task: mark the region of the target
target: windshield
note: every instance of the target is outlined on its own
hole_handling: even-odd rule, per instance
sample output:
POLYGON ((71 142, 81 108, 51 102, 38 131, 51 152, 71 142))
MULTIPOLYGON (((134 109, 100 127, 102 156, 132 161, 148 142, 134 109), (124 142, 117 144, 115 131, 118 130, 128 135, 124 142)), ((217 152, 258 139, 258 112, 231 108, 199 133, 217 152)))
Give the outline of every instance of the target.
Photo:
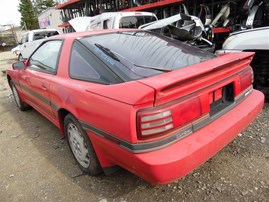
POLYGON ((142 31, 132 31, 130 32, 119 32, 87 37, 79 39, 80 42, 90 50, 113 71, 125 80, 134 80, 147 77, 179 69, 217 57, 210 53, 190 46, 176 40, 153 33, 142 31))
POLYGON ((122 17, 120 20, 119 24, 119 28, 137 28, 142 25, 148 23, 152 22, 157 20, 156 17, 152 16, 130 16, 126 17, 122 17))

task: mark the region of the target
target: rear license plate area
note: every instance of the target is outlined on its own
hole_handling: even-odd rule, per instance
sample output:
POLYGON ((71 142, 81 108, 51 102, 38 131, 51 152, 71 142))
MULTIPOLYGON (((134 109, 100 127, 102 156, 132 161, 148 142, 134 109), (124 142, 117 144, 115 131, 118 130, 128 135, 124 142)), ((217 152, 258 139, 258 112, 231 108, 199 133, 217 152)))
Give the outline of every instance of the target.
POLYGON ((215 114, 216 114, 224 109, 230 105, 234 102, 234 87, 233 83, 231 83, 227 85, 211 92, 209 95, 210 109, 210 116, 212 116, 215 114))

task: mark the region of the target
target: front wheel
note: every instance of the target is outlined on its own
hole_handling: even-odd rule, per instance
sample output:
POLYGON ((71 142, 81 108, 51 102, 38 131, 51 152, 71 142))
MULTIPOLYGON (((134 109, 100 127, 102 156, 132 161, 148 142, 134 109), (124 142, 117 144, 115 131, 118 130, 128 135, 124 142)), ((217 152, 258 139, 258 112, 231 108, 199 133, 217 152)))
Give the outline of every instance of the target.
POLYGON ((14 83, 11 81, 11 88, 13 93, 14 99, 18 108, 22 111, 24 111, 29 108, 29 105, 25 104, 27 103, 22 102, 18 92, 14 83))
POLYGON ((86 133, 82 128, 78 121, 77 120, 73 115, 69 114, 65 117, 64 121, 65 137, 67 138, 70 149, 78 164, 81 170, 86 173, 90 175, 95 175, 101 172, 101 168, 93 147, 86 133))

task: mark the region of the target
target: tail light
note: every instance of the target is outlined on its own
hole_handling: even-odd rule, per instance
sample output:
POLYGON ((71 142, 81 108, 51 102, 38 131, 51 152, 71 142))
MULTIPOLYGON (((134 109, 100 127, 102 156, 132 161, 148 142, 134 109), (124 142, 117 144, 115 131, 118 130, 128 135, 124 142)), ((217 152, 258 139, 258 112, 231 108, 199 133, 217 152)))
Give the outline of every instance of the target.
POLYGON ((254 80, 254 76, 252 68, 248 68, 246 71, 242 72, 239 76, 240 76, 241 86, 241 91, 243 91, 252 85, 252 84, 254 80))
POLYGON ((170 132, 172 130, 176 128, 181 127, 190 122, 196 119, 202 115, 202 112, 199 97, 194 95, 193 97, 189 97, 183 100, 178 100, 160 107, 155 107, 148 109, 140 110, 137 115, 137 123, 138 139, 143 140, 156 137, 163 136, 170 132))

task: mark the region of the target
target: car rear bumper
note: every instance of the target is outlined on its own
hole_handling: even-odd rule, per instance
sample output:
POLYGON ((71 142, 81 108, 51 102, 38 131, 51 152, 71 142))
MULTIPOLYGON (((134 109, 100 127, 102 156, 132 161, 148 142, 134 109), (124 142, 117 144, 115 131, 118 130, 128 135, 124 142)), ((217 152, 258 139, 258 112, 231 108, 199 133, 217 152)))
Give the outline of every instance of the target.
MULTIPOLYGON (((264 96, 260 91, 253 90, 253 92, 244 100, 239 104, 224 115, 192 134, 182 139, 175 143, 161 149, 149 152, 134 154, 114 144, 104 146, 104 144, 95 144, 97 151, 99 157, 100 151, 103 157, 107 158, 114 163, 119 165, 148 181, 155 184, 165 184, 182 177, 186 175, 213 156, 231 141, 255 119, 262 109, 264 102, 264 96)), ((97 136, 91 137, 93 142, 100 140, 97 136)))

